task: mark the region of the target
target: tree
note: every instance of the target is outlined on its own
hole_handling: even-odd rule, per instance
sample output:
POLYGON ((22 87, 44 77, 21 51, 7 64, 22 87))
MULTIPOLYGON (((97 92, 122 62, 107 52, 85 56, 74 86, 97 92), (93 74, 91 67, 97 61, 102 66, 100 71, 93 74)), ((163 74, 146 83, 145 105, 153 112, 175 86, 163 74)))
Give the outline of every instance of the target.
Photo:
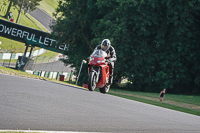
POLYGON ((146 0, 129 0, 125 1, 117 0, 75 0, 65 0, 65 2, 60 1, 60 5, 56 12, 62 12, 62 16, 58 18, 57 24, 52 27, 55 35, 60 42, 69 44, 68 51, 65 51, 69 58, 65 62, 74 66, 78 70, 82 59, 87 57, 100 41, 105 38, 109 38, 113 46, 115 47, 118 59, 115 66, 115 81, 119 80, 123 77, 127 77, 129 81, 133 82, 131 89, 136 90, 157 92, 162 88, 166 87, 168 92, 174 93, 187 92, 195 92, 200 93, 200 72, 199 61, 200 55, 199 50, 200 46, 199 41, 200 43, 200 25, 199 27, 200 19, 199 13, 200 9, 200 4, 199 0, 181 0, 177 1, 169 0, 146 0))
POLYGON ((16 22, 17 24, 19 19, 21 13, 22 7, 25 13, 28 11, 32 11, 35 10, 36 6, 40 4, 38 3, 42 0, 18 0, 18 2, 15 2, 14 5, 18 7, 20 7, 18 11, 19 11, 18 16, 16 22))
MULTIPOLYGON (((91 43, 92 38, 94 38, 94 36, 90 27, 90 26, 97 16, 96 13, 97 10, 95 6, 95 1, 93 0, 67 0, 63 1, 60 1, 57 9, 57 13, 61 12, 62 13, 60 17, 58 17, 56 22, 54 26, 52 27, 54 32, 52 33, 59 42, 61 44, 66 43, 64 44, 68 44, 68 48, 65 52, 65 54, 69 56, 68 57, 64 62, 68 65, 68 64, 72 64, 73 65, 71 66, 76 68, 76 72, 78 73, 80 65, 82 60, 87 58, 89 56, 96 45, 95 43, 91 43)), ((86 69, 84 65, 80 77, 83 81, 82 82, 87 82, 87 67, 86 69)), ((81 84, 81 81, 79 79, 79 84, 81 84)))
POLYGON ((12 5, 16 7, 18 10, 19 8, 18 12, 18 16, 16 22, 17 24, 21 13, 22 8, 26 14, 27 11, 31 11, 35 10, 36 6, 38 6, 40 1, 42 0, 8 0, 10 1, 8 7, 8 8, 5 15, 4 16, 6 19, 8 16, 8 12, 9 14, 12 5))
POLYGON ((3 16, 7 19, 8 18, 8 14, 12 5, 13 1, 14 0, 8 0, 10 1, 8 7, 8 8, 5 15, 3 16))

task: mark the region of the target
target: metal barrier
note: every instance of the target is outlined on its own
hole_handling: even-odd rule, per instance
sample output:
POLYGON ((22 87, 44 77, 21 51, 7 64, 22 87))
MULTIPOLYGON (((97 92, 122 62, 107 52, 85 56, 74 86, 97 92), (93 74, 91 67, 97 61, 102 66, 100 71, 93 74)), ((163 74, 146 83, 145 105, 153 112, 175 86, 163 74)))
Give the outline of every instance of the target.
MULTIPOLYGON (((63 76, 64 74, 64 79, 70 81, 74 79, 73 72, 75 70, 68 65, 67 67, 61 60, 58 59, 60 58, 44 57, 35 57, 34 59, 33 68, 32 66, 32 70, 36 76, 37 75, 44 77, 47 77, 53 79, 58 79, 61 75, 63 76)), ((24 67, 26 68, 25 69, 29 67, 28 65, 24 67)))
MULTIPOLYGON (((25 71, 31 74, 32 74, 36 75, 53 79, 59 79, 60 75, 64 75, 64 79, 70 81, 74 81, 76 77, 75 75, 74 77, 74 68, 70 68, 69 64, 67 67, 59 58, 46 57, 42 57, 38 56, 39 57, 34 57, 34 62, 32 63, 27 63, 24 68, 25 71)), ((12 59, 0 59, 0 66, 8 67, 12 68, 16 68, 16 63, 17 61, 18 60, 10 58, 12 59)))

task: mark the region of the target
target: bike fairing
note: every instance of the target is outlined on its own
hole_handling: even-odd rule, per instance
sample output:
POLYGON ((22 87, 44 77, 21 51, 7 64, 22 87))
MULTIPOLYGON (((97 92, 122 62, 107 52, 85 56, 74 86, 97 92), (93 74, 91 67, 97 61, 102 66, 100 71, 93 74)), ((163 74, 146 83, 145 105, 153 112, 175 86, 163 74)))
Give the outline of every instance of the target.
POLYGON ((101 93, 107 93, 109 91, 109 87, 106 86, 107 83, 108 85, 109 77, 109 68, 108 64, 105 59, 107 56, 106 52, 100 49, 95 49, 95 51, 94 51, 89 59, 88 70, 89 77, 88 80, 88 88, 91 92, 92 91, 97 87, 98 87, 101 93))

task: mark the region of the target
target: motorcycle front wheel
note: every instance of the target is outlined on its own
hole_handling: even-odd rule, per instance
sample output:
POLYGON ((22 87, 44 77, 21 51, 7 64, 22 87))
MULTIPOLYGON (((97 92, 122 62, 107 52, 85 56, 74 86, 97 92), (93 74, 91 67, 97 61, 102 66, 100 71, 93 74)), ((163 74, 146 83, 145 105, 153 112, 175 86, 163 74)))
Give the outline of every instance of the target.
POLYGON ((99 90, 100 92, 105 94, 106 93, 109 91, 110 87, 109 85, 109 88, 106 84, 103 88, 99 88, 99 90))
POLYGON ((89 91, 94 91, 94 90, 96 87, 96 80, 97 76, 95 72, 90 72, 90 75, 88 81, 88 87, 89 91))

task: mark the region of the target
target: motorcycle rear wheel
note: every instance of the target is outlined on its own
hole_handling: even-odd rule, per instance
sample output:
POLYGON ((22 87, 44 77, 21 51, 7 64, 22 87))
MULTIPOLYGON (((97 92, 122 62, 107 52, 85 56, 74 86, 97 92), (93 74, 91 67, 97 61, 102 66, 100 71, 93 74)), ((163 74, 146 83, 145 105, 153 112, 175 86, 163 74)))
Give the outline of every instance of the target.
POLYGON ((94 90, 96 87, 96 80, 97 76, 95 72, 90 72, 90 75, 88 81, 88 87, 89 91, 94 91, 94 90))
POLYGON ((110 88, 110 85, 109 88, 106 84, 103 88, 99 88, 99 91, 104 94, 108 92, 110 88))

